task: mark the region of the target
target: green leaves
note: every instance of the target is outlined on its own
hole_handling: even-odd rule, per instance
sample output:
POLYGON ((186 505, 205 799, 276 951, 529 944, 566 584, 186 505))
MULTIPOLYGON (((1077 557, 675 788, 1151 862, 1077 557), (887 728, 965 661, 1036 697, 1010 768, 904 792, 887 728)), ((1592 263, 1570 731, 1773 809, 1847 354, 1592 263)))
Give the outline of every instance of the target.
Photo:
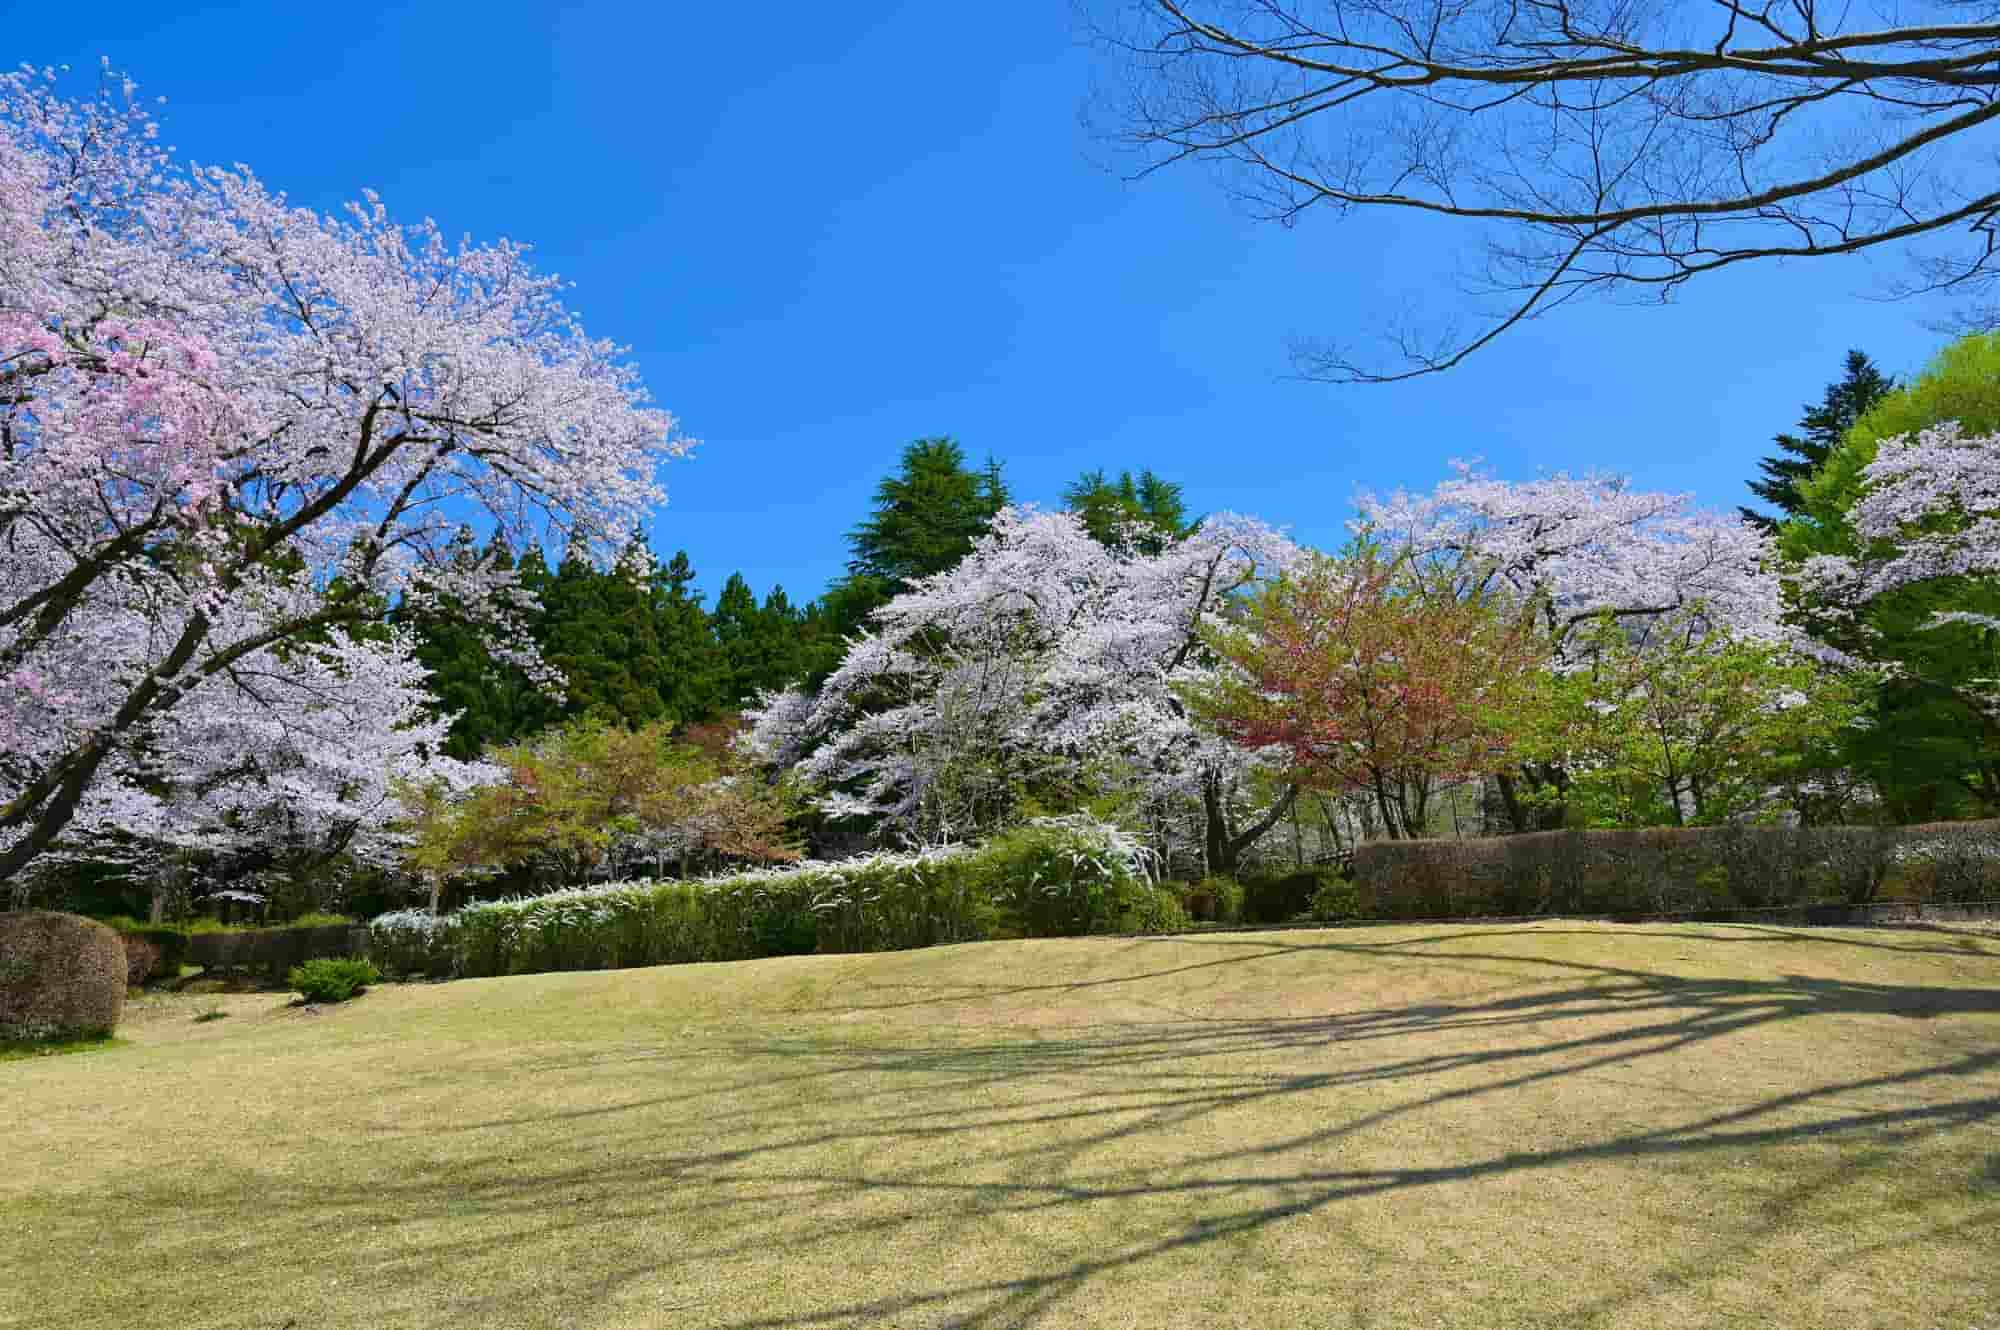
POLYGON ((1788 651, 1760 643, 1692 635, 1682 621, 1670 620, 1655 626, 1642 641, 1608 624, 1587 644, 1581 669, 1547 679, 1525 731, 1523 753, 1529 760, 1563 764, 1570 775, 1566 793, 1570 822, 1586 826, 1629 827, 1717 823, 1770 810, 1773 791, 1797 790, 1837 761, 1828 747, 1856 718, 1864 697, 1853 684, 1788 651))

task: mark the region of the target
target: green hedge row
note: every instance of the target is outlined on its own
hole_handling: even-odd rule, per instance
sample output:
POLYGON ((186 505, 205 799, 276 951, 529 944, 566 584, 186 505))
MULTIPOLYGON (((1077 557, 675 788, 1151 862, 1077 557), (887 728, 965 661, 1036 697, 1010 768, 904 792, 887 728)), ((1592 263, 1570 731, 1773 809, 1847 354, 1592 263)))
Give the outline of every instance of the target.
POLYGON ((183 964, 199 965, 209 972, 251 971, 274 983, 283 981, 291 967, 315 958, 352 956, 365 953, 368 943, 366 932, 352 922, 318 923, 266 929, 187 927, 145 923, 124 916, 102 920, 121 934, 128 955, 128 978, 135 984, 178 977, 183 964))
POLYGON ((1700 913, 1815 904, 1861 905, 1877 901, 1952 902, 2000 899, 2000 820, 1901 827, 1810 827, 1727 826, 1616 831, 1562 831, 1483 839, 1369 842, 1357 848, 1355 862, 1356 911, 1367 918, 1442 918, 1487 915, 1700 913))
POLYGON ((883 951, 1005 936, 1055 936, 1099 932, 1172 931, 1188 922, 1176 895, 1145 880, 1135 848, 1116 830, 1082 818, 1042 820, 976 847, 918 854, 888 854, 790 869, 748 872, 704 881, 632 882, 473 905, 441 917, 410 910, 379 916, 370 925, 370 956, 390 974, 468 977, 742 959, 808 952, 883 951))

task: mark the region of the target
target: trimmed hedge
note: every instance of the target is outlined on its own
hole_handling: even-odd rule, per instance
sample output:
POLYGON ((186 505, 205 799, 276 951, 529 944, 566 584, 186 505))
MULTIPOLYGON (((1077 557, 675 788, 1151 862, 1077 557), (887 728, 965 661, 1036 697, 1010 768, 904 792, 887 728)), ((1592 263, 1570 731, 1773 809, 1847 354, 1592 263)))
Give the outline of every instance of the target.
POLYGON ((348 923, 313 927, 199 932, 188 935, 186 959, 213 974, 237 970, 252 972, 274 984, 284 983, 291 969, 315 958, 366 957, 371 939, 368 930, 348 923))
POLYGON ((168 926, 141 924, 134 921, 112 919, 103 921, 118 931, 127 951, 129 983, 137 985, 162 979, 176 979, 188 955, 189 934, 186 930, 168 926))
POLYGON ((979 846, 917 854, 886 854, 794 868, 747 872, 710 880, 623 883, 470 906, 441 918, 411 910, 378 916, 370 925, 370 956, 383 971, 406 976, 480 976, 742 959, 816 951, 826 953, 894 950, 996 937, 1174 930, 1187 922, 1176 896, 1144 880, 1134 846, 1115 830, 1084 819, 1047 819, 979 846))
POLYGON ((118 1023, 126 993, 127 955, 115 930, 82 916, 49 911, 0 912, 0 1040, 58 1039, 109 1033, 118 1023))
POLYGON ((1355 853, 1356 911, 1366 918, 1445 918, 1481 915, 1705 913, 1795 905, 1858 905, 1886 899, 1918 903, 2000 899, 2000 820, 1901 827, 1814 827, 1727 826, 1605 831, 1556 831, 1498 838, 1368 842, 1355 853))

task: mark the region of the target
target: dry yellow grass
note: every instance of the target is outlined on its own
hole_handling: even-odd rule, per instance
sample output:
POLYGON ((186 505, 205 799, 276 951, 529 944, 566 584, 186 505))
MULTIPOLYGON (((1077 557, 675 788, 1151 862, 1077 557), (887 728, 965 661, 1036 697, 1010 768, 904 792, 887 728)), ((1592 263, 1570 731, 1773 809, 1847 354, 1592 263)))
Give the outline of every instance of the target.
POLYGON ((982 944, 911 953, 382 987, 345 1007, 308 1015, 269 995, 151 1001, 129 1010, 122 1049, 0 1065, 0 1325, 80 1327, 922 1327, 1826 1327, 2000 1330, 2000 939, 1961 933, 1555 924, 982 944))

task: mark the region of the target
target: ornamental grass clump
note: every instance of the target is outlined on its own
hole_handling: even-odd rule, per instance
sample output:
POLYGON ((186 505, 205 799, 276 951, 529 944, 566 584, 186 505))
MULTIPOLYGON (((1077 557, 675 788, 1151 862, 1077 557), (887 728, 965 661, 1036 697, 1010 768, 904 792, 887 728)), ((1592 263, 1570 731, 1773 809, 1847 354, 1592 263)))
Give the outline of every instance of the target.
POLYGON ((832 953, 895 950, 1003 936, 1042 936, 1119 931, 1169 931, 1187 922, 1174 896, 1150 883, 1142 851, 1128 836, 1087 818, 1044 819, 979 846, 965 846, 754 870, 710 879, 619 883, 475 904, 443 917, 407 911, 379 916, 371 925, 371 955, 394 974, 481 976, 746 959, 813 951, 832 953))

